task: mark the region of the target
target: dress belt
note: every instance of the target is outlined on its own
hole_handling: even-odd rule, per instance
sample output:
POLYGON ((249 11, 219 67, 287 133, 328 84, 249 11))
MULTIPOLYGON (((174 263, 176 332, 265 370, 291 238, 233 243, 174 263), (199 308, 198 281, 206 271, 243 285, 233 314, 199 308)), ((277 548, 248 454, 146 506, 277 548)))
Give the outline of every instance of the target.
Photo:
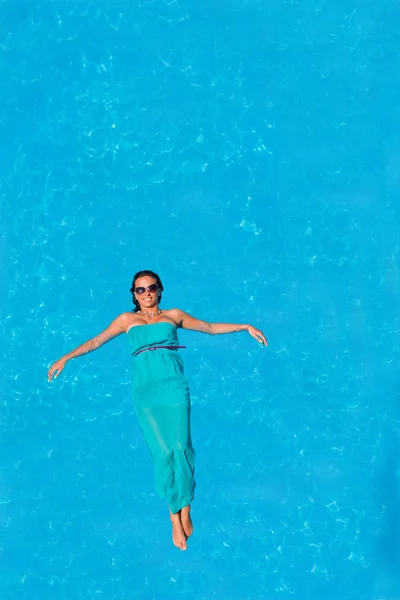
POLYGON ((175 346, 169 345, 158 345, 160 346, 155 346, 136 351, 135 353, 132 353, 132 356, 136 356, 143 352, 152 351, 159 349, 168 349, 172 350, 180 348, 186 348, 186 346, 182 346, 176 345, 175 346))

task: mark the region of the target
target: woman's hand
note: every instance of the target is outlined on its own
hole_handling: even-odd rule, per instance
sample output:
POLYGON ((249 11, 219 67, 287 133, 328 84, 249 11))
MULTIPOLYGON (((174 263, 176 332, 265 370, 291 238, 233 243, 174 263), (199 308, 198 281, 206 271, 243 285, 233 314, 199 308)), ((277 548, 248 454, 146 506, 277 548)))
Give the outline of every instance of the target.
POLYGON ((263 333, 252 325, 249 325, 248 330, 249 334, 254 338, 261 344, 268 347, 268 343, 267 339, 263 333))
POLYGON ((52 364, 48 372, 48 381, 51 381, 54 374, 54 378, 57 378, 61 372, 64 368, 67 361, 67 359, 63 357, 58 360, 52 364))

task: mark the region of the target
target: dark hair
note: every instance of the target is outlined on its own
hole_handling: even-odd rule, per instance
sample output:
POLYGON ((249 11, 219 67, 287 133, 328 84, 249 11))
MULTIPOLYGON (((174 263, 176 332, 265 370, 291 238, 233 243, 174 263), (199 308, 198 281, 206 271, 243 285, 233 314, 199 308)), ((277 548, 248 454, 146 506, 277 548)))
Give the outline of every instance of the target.
POLYGON ((135 307, 133 312, 137 312, 140 310, 140 306, 134 295, 135 285, 136 280, 140 278, 140 277, 149 276, 156 279, 157 284, 160 292, 159 298, 159 302, 161 302, 162 296, 162 292, 164 289, 160 277, 154 272, 150 270, 143 270, 136 273, 133 278, 132 285, 130 291, 132 295, 132 300, 135 307))

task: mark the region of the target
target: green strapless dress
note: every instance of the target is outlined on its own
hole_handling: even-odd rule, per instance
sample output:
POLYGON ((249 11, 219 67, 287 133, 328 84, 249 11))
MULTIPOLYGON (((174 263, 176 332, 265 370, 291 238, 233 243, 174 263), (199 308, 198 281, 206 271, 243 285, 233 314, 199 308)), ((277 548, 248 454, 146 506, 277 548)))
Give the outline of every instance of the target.
POLYGON ((154 324, 134 326, 128 330, 129 343, 132 356, 132 388, 134 405, 140 427, 150 452, 153 461, 155 474, 155 487, 157 494, 164 498, 173 514, 189 504, 194 499, 195 482, 194 478, 195 460, 195 452, 192 445, 190 427, 190 397, 188 383, 184 373, 183 360, 176 349, 167 349, 147 350, 156 346, 179 346, 176 327, 167 322, 159 322, 154 324))

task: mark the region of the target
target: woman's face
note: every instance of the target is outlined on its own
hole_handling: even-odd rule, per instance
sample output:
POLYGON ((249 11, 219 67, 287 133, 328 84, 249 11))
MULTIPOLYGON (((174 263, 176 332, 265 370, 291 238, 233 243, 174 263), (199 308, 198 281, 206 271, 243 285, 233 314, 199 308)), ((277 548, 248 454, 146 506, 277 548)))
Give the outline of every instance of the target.
POLYGON ((136 279, 134 286, 135 290, 134 294, 135 298, 139 303, 141 308, 144 310, 148 310, 153 308, 158 305, 158 303, 161 292, 158 288, 154 288, 149 286, 156 286, 157 282, 155 278, 148 276, 144 276, 136 279))

